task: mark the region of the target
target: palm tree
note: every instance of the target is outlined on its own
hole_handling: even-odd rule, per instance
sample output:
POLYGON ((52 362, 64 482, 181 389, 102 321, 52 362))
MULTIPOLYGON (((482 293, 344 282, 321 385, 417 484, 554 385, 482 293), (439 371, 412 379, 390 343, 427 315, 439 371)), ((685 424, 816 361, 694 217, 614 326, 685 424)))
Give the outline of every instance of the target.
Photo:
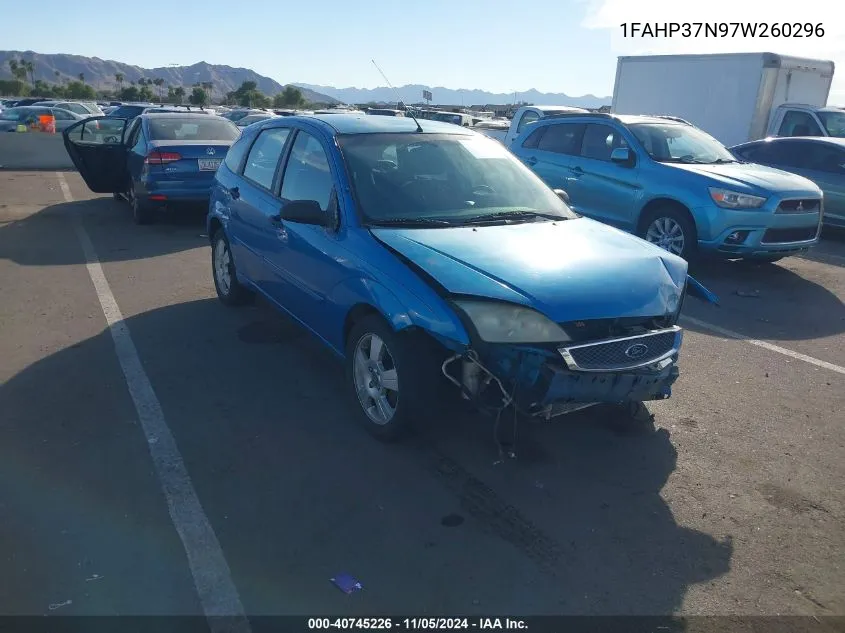
POLYGON ((213 97, 214 83, 210 81, 206 82, 201 82, 201 87, 206 91, 209 97, 209 100, 213 97))
POLYGON ((61 83, 61 75, 60 71, 56 70, 54 71, 54 75, 57 81, 57 83, 61 83))
POLYGON ((125 79, 125 75, 122 73, 117 73, 114 75, 115 79, 118 86, 119 91, 122 91, 124 79, 125 79))
POLYGON ((180 86, 179 86, 174 89, 174 96, 179 99, 179 104, 181 104, 185 95, 185 91, 184 87, 180 86))
POLYGON ((164 79, 160 78, 154 78, 153 83, 158 89, 159 95, 159 99, 160 103, 163 103, 163 99, 162 92, 164 83, 164 79))
POLYGON ((79 73, 78 76, 79 81, 84 84, 85 84, 85 74, 83 73, 79 73))
POLYGON ((34 65, 32 61, 25 61, 21 64, 30 77, 30 83, 34 88, 34 65))

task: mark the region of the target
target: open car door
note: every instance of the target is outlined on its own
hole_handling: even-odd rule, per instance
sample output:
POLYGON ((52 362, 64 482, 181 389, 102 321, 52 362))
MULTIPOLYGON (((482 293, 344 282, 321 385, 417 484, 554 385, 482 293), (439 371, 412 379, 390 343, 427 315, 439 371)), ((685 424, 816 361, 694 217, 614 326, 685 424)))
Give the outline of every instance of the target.
POLYGON ((91 117, 70 126, 63 131, 63 140, 69 155, 90 190, 97 193, 121 193, 126 189, 128 177, 126 159, 127 149, 123 143, 127 120, 121 118, 91 117))

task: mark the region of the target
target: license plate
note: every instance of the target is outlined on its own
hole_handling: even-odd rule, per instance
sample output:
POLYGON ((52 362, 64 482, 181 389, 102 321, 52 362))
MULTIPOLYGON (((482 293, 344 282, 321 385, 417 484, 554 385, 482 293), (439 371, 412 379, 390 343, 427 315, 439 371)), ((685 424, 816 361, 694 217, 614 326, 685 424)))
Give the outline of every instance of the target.
POLYGON ((222 159, 198 159, 199 171, 216 171, 219 167, 222 162, 222 159))

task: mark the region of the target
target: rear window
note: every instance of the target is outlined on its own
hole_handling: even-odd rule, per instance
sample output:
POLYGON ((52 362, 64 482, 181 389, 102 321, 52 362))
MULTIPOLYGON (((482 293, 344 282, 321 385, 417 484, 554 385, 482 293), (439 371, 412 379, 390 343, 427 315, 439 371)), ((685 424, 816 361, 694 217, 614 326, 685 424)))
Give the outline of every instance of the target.
POLYGON ((175 141, 183 140, 188 141, 233 141, 238 137, 239 131, 231 122, 219 119, 191 116, 183 117, 151 117, 148 121, 150 140, 175 141))

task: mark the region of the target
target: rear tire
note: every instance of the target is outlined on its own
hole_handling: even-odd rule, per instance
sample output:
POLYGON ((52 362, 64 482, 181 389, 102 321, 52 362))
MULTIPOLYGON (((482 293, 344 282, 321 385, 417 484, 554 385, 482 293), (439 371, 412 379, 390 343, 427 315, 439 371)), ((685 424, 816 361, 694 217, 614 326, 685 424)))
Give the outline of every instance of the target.
POLYGON ((697 256, 697 232, 693 222, 685 211, 669 205, 662 205, 649 211, 644 215, 640 225, 639 237, 689 261, 697 256))
POLYGON ((139 199, 135 191, 134 182, 130 182, 128 192, 128 199, 132 210, 134 222, 139 225, 145 225, 153 223, 155 219, 155 211, 148 202, 139 199))
POLYGON ((364 317, 353 325, 346 343, 346 383, 350 404, 355 408, 358 421, 370 434, 383 441, 395 441, 409 434, 424 415, 432 413, 438 400, 439 367, 430 341, 421 332, 397 332, 380 316, 372 314, 364 317))
POLYGON ((253 294, 238 281, 235 265, 231 253, 229 242, 222 228, 218 228, 213 235, 211 241, 212 247, 211 252, 212 272, 215 288, 219 299, 225 306, 237 306, 249 303, 253 298, 253 294))

